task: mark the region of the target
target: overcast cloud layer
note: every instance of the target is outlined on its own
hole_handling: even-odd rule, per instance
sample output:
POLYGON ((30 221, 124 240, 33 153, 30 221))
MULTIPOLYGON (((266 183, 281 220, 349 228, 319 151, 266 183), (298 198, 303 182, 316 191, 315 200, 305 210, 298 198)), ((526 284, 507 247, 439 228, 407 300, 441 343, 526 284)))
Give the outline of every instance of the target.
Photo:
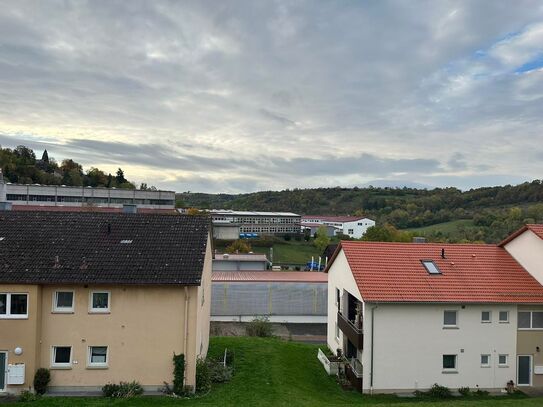
POLYGON ((539 1, 249 1, 13 1, 0 1, 0 145, 10 148, 23 143, 41 152, 45 147, 57 159, 68 158, 112 172, 121 165, 130 179, 178 191, 239 192, 300 187, 362 185, 375 179, 439 186, 451 185, 463 188, 519 182, 543 177, 543 3, 539 1))

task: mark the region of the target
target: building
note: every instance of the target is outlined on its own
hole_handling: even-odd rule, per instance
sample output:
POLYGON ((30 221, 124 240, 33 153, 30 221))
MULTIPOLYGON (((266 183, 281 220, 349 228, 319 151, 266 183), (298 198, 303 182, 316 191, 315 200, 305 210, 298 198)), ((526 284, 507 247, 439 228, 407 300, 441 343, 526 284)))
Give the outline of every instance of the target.
POLYGON ((352 238, 361 238, 369 227, 375 226, 375 221, 365 217, 353 216, 331 216, 309 215, 304 215, 301 219, 301 223, 302 229, 309 229, 313 235, 319 227, 325 225, 328 229, 328 236, 340 234, 347 235, 352 238), (330 228, 334 228, 333 232, 330 228))
POLYGON ((271 264, 267 258, 266 255, 262 254, 249 253, 243 254, 216 253, 213 262, 213 271, 263 271, 268 269, 271 264))
POLYGON ((158 209, 173 210, 175 206, 175 192, 169 191, 134 190, 110 188, 76 187, 49 185, 39 185, 11 184, 4 184, 7 201, 11 202, 13 206, 54 207, 76 207, 121 208, 125 205, 134 205, 142 209, 158 209))
POLYGON ((213 224, 213 232, 214 238, 221 239, 254 238, 264 235, 274 235, 299 234, 300 230, 301 216, 294 213, 286 212, 260 212, 244 211, 222 210, 211 210, 210 212, 213 224), (237 233, 233 232, 237 229, 237 233))
POLYGON ((267 271, 219 272, 213 271, 212 276, 213 283, 211 321, 225 321, 248 322, 259 316, 268 317, 271 322, 282 323, 309 323, 326 324, 327 300, 328 291, 327 284, 327 274, 320 272, 275 272, 267 271))
POLYGON ((534 276, 541 273, 541 264, 527 259, 529 250, 539 249, 537 256, 541 254, 541 234, 534 233, 539 229, 530 227, 501 245, 408 243, 341 242, 328 268, 328 347, 335 352, 340 351, 348 360, 346 375, 358 389, 365 392, 402 392, 429 389, 435 382, 456 390, 464 386, 492 390, 503 389, 510 380, 521 386, 543 386, 543 358, 540 349, 543 344, 543 287, 534 276), (526 266, 518 264, 522 256, 526 266), (523 240, 529 241, 532 246, 528 248, 523 240))
POLYGON ((99 391, 105 383, 137 380, 148 392, 155 392, 167 382, 172 383, 172 354, 185 354, 185 385, 195 387, 196 358, 207 356, 209 334, 212 255, 208 217, 84 212, 1 211, 0 219, 0 372, 8 372, 0 377, 0 391, 15 393, 32 388, 35 370, 41 367, 51 369, 50 392, 99 391))

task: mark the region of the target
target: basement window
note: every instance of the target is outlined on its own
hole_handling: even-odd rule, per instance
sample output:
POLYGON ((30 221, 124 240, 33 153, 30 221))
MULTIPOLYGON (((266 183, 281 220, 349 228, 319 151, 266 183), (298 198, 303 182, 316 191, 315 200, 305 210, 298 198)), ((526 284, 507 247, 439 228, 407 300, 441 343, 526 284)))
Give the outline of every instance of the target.
POLYGON ((434 261, 430 260, 421 260, 422 263, 428 273, 433 275, 437 274, 441 274, 441 273, 434 261))

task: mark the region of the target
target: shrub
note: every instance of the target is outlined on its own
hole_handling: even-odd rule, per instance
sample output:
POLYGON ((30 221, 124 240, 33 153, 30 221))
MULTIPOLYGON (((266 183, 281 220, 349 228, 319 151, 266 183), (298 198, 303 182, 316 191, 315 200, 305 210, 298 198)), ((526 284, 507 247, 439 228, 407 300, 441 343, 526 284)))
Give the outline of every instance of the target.
POLYGON ((489 392, 485 390, 478 389, 472 393, 476 396, 488 396, 489 394, 489 392))
POLYGON ((114 398, 129 398, 137 396, 142 395, 144 391, 142 387, 139 383, 135 381, 129 382, 125 382, 121 381, 119 384, 115 384, 109 383, 102 387, 102 391, 104 396, 114 398))
POLYGON ((272 337, 272 326, 270 322, 268 317, 255 317, 251 322, 247 323, 246 328, 246 333, 248 336, 259 337, 272 337))
POLYGON ((450 389, 444 386, 438 385, 440 384, 435 383, 430 389, 428 392, 428 396, 435 398, 448 398, 452 397, 452 395, 450 389))
POLYGON ((18 401, 23 402, 28 402, 37 401, 40 397, 39 395, 32 392, 28 390, 23 390, 19 395, 18 401))
POLYGON ((48 385, 50 381, 50 373, 49 369, 44 368, 40 368, 36 370, 33 383, 34 387, 37 394, 42 395, 46 393, 48 385))
POLYGON ((180 395, 184 393, 184 382, 185 360, 183 354, 175 355, 174 353, 173 359, 174 367, 174 371, 173 388, 172 390, 174 394, 180 395))
POLYGON ((212 383, 224 383, 230 381, 232 377, 233 373, 233 369, 229 366, 225 366, 222 362, 211 359, 208 359, 207 361, 210 377, 212 383))
POLYGON ((458 391, 461 395, 465 397, 470 395, 471 393, 471 392, 470 388, 466 386, 467 387, 460 387, 458 390, 458 391))
POLYGON ((211 376, 209 366, 207 362, 203 359, 198 359, 196 366, 196 391, 199 393, 204 393, 210 390, 211 386, 211 376))

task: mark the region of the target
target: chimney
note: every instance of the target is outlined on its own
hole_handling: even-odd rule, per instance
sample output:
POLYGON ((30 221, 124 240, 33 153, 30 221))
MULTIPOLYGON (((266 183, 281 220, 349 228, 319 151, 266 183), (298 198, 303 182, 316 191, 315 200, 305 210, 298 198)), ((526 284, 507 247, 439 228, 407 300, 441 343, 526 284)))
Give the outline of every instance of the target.
POLYGON ((7 197, 6 186, 3 176, 2 170, 0 168, 0 211, 7 211, 12 210, 12 203, 7 201, 7 197))
POLYGON ((445 254, 445 250, 443 247, 441 250, 441 256, 444 260, 446 258, 445 254))
POLYGON ((123 207, 122 212, 125 213, 129 213, 133 214, 137 213, 137 205, 135 204, 124 204, 123 207))

